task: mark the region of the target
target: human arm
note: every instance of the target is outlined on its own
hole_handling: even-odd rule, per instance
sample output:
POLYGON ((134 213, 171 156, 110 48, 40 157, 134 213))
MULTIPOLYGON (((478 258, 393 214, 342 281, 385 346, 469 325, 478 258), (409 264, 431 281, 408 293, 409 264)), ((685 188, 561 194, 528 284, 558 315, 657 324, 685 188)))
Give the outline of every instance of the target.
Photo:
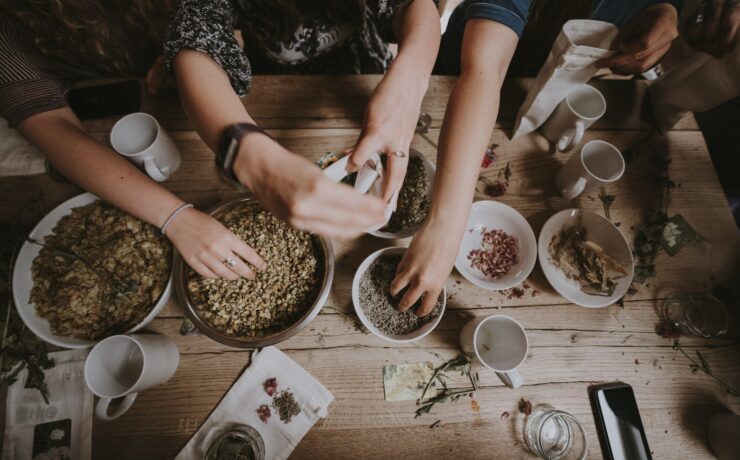
MULTIPOLYGON (((19 123, 18 130, 21 134, 43 151, 54 168, 77 185, 134 216, 157 227, 161 227, 167 218, 184 202, 166 189, 152 180, 108 147, 100 143, 87 134, 75 114, 67 106, 30 116, 19 123)), ((223 260, 236 254, 257 268, 264 268, 264 262, 256 253, 213 218, 197 210, 190 208, 179 214, 168 227, 166 235, 181 254, 186 262, 202 275, 211 278, 235 279, 239 276, 254 278, 253 270, 246 264, 240 261, 232 270, 225 266, 223 260)))
POLYGON ((675 6, 666 2, 660 2, 647 7, 637 16, 621 28, 612 45, 612 49, 618 52, 614 55, 596 62, 596 66, 600 68, 610 68, 613 72, 624 75, 642 73, 656 65, 669 49, 673 40, 679 36, 677 27, 678 13, 675 6))
POLYGON ((422 305, 416 314, 423 317, 432 310, 453 266, 465 228, 477 181, 481 161, 490 138, 498 113, 501 86, 518 41, 517 34, 507 26, 487 19, 472 19, 467 21, 462 45, 461 74, 451 93, 440 135, 437 169, 429 214, 398 267, 397 275, 391 286, 391 294, 397 296, 404 288, 408 288, 398 306, 404 312, 423 295, 422 305))
POLYGON ((737 42, 736 38, 740 29, 740 0, 711 0, 702 3, 696 11, 686 19, 682 29, 686 42, 693 48, 699 51, 703 51, 719 59, 734 50, 737 42))
MULTIPOLYGON (((394 13, 392 20, 392 28, 399 45, 397 56, 373 93, 366 110, 361 134, 348 163, 348 170, 355 170, 365 163, 373 152, 390 153, 396 151, 408 152, 418 119, 422 100, 428 87, 429 78, 435 61, 440 39, 440 22, 437 8, 432 0, 414 0, 408 4, 401 7, 394 13)), ((387 166, 388 175, 385 179, 382 198, 386 203, 402 184, 409 158, 389 154, 387 166)))

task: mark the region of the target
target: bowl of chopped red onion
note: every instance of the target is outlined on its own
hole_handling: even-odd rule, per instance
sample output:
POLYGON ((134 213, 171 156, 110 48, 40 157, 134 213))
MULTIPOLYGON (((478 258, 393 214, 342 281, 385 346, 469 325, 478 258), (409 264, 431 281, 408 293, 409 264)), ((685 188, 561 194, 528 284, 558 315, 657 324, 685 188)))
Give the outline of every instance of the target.
POLYGON ((533 270, 537 257, 537 242, 531 226, 522 215, 511 207, 502 203, 493 201, 479 201, 472 204, 467 226, 455 264, 456 268, 461 275, 476 286, 490 290, 502 290, 511 288, 523 282, 533 270))

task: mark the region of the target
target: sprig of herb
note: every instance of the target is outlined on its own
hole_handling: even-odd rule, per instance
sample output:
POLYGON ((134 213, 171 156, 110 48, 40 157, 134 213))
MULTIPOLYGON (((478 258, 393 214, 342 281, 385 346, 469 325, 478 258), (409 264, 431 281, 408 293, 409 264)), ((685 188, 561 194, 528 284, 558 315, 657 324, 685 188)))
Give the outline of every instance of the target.
POLYGON ((604 187, 600 188, 599 198, 603 204, 605 217, 609 220, 611 220, 610 213, 610 206, 614 203, 616 196, 614 195, 608 195, 604 187))
POLYGON ((462 396, 467 395, 472 396, 478 387, 478 378, 477 373, 472 373, 470 361, 464 356, 461 355, 448 361, 436 368, 427 383, 420 397, 416 403, 419 407, 415 412, 415 418, 427 413, 438 403, 442 403, 450 401, 456 401, 462 396), (468 377, 471 386, 466 388, 450 388, 447 381, 449 377, 446 372, 457 372, 468 377), (427 393, 432 384, 436 380, 441 384, 442 389, 435 395, 425 399, 427 393))
POLYGON ((734 396, 740 396, 740 391, 734 387, 722 378, 714 374, 709 363, 700 350, 696 349, 695 351, 697 359, 695 359, 682 348, 678 339, 675 339, 673 343, 673 348, 681 352, 691 363, 689 366, 692 372, 701 371, 716 381, 722 386, 723 386, 728 393, 734 396))

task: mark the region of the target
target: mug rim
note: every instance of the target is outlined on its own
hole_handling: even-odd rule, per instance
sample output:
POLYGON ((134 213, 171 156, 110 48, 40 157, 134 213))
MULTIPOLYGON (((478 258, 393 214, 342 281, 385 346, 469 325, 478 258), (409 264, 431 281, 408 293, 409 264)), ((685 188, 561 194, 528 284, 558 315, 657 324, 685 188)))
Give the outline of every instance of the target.
POLYGON ((623 176, 626 169, 626 163, 623 154, 617 147, 606 141, 599 139, 592 139, 583 145, 578 155, 580 162, 585 171, 593 178, 605 184, 616 182, 623 176), (585 148, 593 144, 602 144, 607 146, 617 153, 618 157, 620 158, 621 166, 619 173, 614 179, 604 179, 592 172, 585 163, 583 156, 585 148))
POLYGON ((575 115, 581 119, 589 121, 595 121, 599 119, 605 115, 607 107, 606 99, 600 91, 591 85, 585 83, 573 90, 565 96, 565 102, 570 111, 575 115), (602 104, 602 108, 598 116, 592 117, 584 116, 579 112, 575 110, 571 104, 569 97, 577 91, 585 88, 584 87, 589 88, 589 91, 598 96, 602 104))
POLYGON ((141 343, 132 336, 123 334, 108 337, 100 341, 93 347, 85 361, 84 370, 84 379, 87 387, 92 393, 101 398, 116 399, 127 395, 133 393, 133 389, 140 383, 145 374, 146 366, 146 357, 141 343), (92 366, 91 359, 97 348, 104 343, 113 339, 119 339, 124 338, 134 343, 138 348, 142 356, 142 364, 141 371, 138 376, 135 383, 130 386, 127 390, 119 394, 113 395, 102 394, 94 389, 90 384, 88 376, 89 375, 88 366, 92 366))
POLYGON ((529 350, 529 339, 525 329, 521 323, 515 319, 507 315, 499 314, 494 314, 485 317, 479 322, 474 331, 473 336, 472 347, 475 354, 480 363, 486 367, 496 372, 504 373, 511 372, 518 369, 523 364, 527 357, 529 350), (486 363, 481 357, 476 345, 477 341, 477 337, 481 326, 492 318, 500 318, 509 320, 516 324, 523 334, 525 341, 525 348, 523 356, 519 362, 512 368, 505 370, 498 369, 486 363))
POLYGON ((144 112, 133 112, 122 117, 112 126, 109 138, 110 143, 115 152, 125 157, 129 157, 131 158, 140 156, 145 154, 155 145, 161 134, 161 126, 155 117, 148 113, 144 112), (115 146, 113 134, 121 123, 129 117, 142 116, 142 115, 151 120, 156 128, 156 133, 154 139, 151 144, 141 151, 134 153, 125 153, 115 146))

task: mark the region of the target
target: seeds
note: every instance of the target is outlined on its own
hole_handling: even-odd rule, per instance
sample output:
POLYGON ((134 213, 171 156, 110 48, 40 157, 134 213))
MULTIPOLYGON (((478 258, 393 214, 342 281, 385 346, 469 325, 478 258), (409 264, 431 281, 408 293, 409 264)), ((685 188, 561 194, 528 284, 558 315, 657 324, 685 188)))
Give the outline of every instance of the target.
POLYGON ((482 241, 481 248, 470 251, 468 258, 471 262, 472 267, 479 270, 487 277, 494 280, 499 279, 510 271, 512 267, 518 263, 519 244, 517 238, 506 233, 500 229, 496 229, 487 231, 485 227, 481 229, 482 241))
POLYGON ((383 255, 374 261, 368 268, 361 278, 359 295, 360 305, 368 320, 384 333, 391 335, 404 335, 414 331, 440 314, 442 302, 441 296, 430 314, 422 318, 417 317, 413 312, 419 307, 421 300, 405 312, 400 312, 397 308, 402 295, 395 299, 390 294, 390 286, 402 257, 401 255, 383 255))
POLYGON ((188 287, 195 305, 201 315, 215 327, 229 334, 239 336, 261 334, 272 328, 281 328, 298 318, 311 306, 320 291, 324 272, 323 251, 317 238, 308 233, 294 230, 257 205, 240 203, 226 212, 219 220, 260 255, 268 266, 265 270, 256 272, 256 280, 243 278, 233 281, 222 279, 206 279, 190 270, 188 287))
POLYGON ((284 423, 288 423, 292 420, 293 416, 297 415, 302 411, 294 398, 293 393, 287 390, 284 390, 273 398, 273 406, 278 412, 280 420, 284 423))
POLYGON ((418 157, 411 157, 409 163, 406 175, 398 197, 397 209, 392 215, 388 223, 387 227, 382 230, 392 233, 397 233, 404 229, 421 224, 428 214, 431 199, 427 192, 428 187, 426 170, 422 158, 418 157))

